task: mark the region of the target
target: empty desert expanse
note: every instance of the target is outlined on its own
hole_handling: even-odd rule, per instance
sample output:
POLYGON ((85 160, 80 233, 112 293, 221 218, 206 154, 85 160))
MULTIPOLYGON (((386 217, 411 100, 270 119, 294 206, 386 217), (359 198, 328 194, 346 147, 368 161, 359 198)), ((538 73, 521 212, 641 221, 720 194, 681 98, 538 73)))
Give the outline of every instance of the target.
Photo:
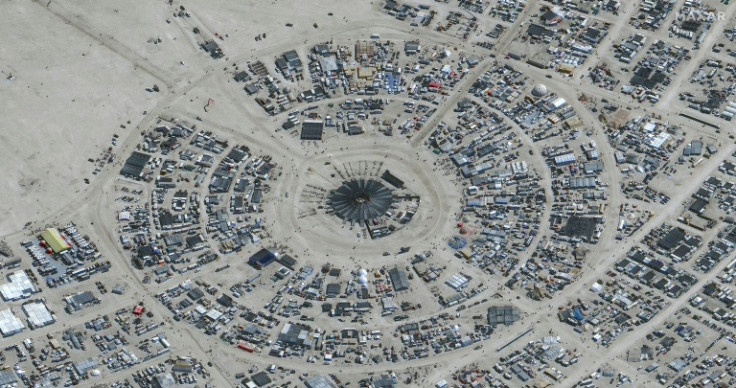
POLYGON ((19 229, 29 220, 58 210, 86 189, 82 178, 92 178, 93 164, 86 159, 98 157, 110 145, 113 132, 124 137, 141 117, 144 111, 154 106, 161 96, 146 92, 145 88, 156 83, 154 78, 88 35, 67 24, 35 2, 17 1, 3 1, 0 7, 6 18, 0 29, 10 44, 0 46, 0 68, 2 75, 0 98, 3 102, 3 114, 0 120, 0 151, 4 156, 4 170, 0 192, 0 212, 5 215, 0 223, 0 236, 19 229), (119 127, 129 120, 133 123, 126 130, 119 127))

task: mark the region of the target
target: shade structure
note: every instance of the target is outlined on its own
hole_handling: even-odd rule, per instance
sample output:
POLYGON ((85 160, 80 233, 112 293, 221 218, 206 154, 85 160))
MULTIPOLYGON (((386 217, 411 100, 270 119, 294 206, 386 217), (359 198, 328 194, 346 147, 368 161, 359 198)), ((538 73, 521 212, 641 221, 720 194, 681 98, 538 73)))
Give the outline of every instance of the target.
POLYGON ((393 196, 391 190, 378 181, 370 179, 357 179, 346 182, 337 189, 331 192, 328 197, 328 203, 336 215, 344 220, 354 222, 365 222, 382 216, 390 207, 393 201, 393 196))
POLYGON ((542 84, 536 84, 532 90, 532 95, 536 97, 542 97, 546 95, 548 91, 546 86, 542 84))
POLYGON ((455 236, 449 240, 448 244, 452 249, 459 250, 463 248, 467 245, 467 241, 463 238, 458 236, 455 236))
POLYGON ((60 253, 71 248, 71 245, 63 238, 58 229, 54 228, 50 228, 41 233, 41 237, 47 244, 50 249, 52 249, 53 253, 60 253))

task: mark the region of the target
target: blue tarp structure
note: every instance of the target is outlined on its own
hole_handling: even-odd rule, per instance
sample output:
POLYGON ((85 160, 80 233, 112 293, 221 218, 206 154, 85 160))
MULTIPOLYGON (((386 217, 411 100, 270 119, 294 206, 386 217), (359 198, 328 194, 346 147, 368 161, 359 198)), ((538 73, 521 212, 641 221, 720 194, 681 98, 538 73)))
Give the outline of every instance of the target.
POLYGON ((580 310, 578 308, 574 308, 573 311, 573 317, 577 320, 581 322, 584 320, 584 317, 580 310))
POLYGON ((277 258, 276 254, 266 249, 262 249, 253 255, 249 258, 249 264, 257 269, 261 269, 265 267, 274 262, 277 258))
POLYGON ((452 249, 458 250, 462 249, 467 245, 467 241, 463 238, 458 236, 451 238, 448 244, 452 249))

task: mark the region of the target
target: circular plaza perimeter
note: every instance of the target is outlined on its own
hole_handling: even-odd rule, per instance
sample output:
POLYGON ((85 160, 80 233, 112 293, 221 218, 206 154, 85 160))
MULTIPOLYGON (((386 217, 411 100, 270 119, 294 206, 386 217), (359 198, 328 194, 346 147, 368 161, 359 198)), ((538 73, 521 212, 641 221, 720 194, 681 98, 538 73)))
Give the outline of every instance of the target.
POLYGON ((449 179, 426 162, 429 152, 413 150, 409 144, 374 144, 356 139, 348 139, 340 143, 324 143, 325 152, 296 162, 292 170, 287 170, 274 188, 275 192, 286 193, 273 207, 281 227, 274 231, 274 237, 297 252, 327 255, 356 256, 374 264, 392 262, 393 257, 385 256, 386 252, 396 253, 403 247, 443 244, 447 235, 453 233, 453 223, 448 223, 461 198, 460 189, 452 184, 449 179), (395 221, 406 209, 403 204, 412 201, 419 203, 411 219, 389 233, 377 229, 388 220, 395 221), (386 180, 384 174, 386 170, 403 181, 403 189, 386 180), (406 195, 414 195, 415 199, 407 199, 406 195))

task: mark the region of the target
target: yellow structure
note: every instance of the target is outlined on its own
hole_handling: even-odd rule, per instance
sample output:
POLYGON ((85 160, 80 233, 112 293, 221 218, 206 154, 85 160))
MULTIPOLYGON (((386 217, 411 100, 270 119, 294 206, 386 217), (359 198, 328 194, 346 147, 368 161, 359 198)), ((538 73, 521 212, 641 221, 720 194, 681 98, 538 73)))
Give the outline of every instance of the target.
POLYGON ((469 260, 471 257, 472 259, 473 254, 472 250, 468 248, 465 248, 459 251, 459 252, 463 257, 464 259, 469 260))
POLYGON ((559 72, 571 75, 573 75, 574 69, 574 67, 568 64, 562 64, 557 67, 558 72, 559 72))
POLYGON ((48 246, 54 253, 58 253, 62 252, 71 248, 70 244, 64 240, 57 228, 50 228, 41 233, 41 238, 45 241, 48 246))

